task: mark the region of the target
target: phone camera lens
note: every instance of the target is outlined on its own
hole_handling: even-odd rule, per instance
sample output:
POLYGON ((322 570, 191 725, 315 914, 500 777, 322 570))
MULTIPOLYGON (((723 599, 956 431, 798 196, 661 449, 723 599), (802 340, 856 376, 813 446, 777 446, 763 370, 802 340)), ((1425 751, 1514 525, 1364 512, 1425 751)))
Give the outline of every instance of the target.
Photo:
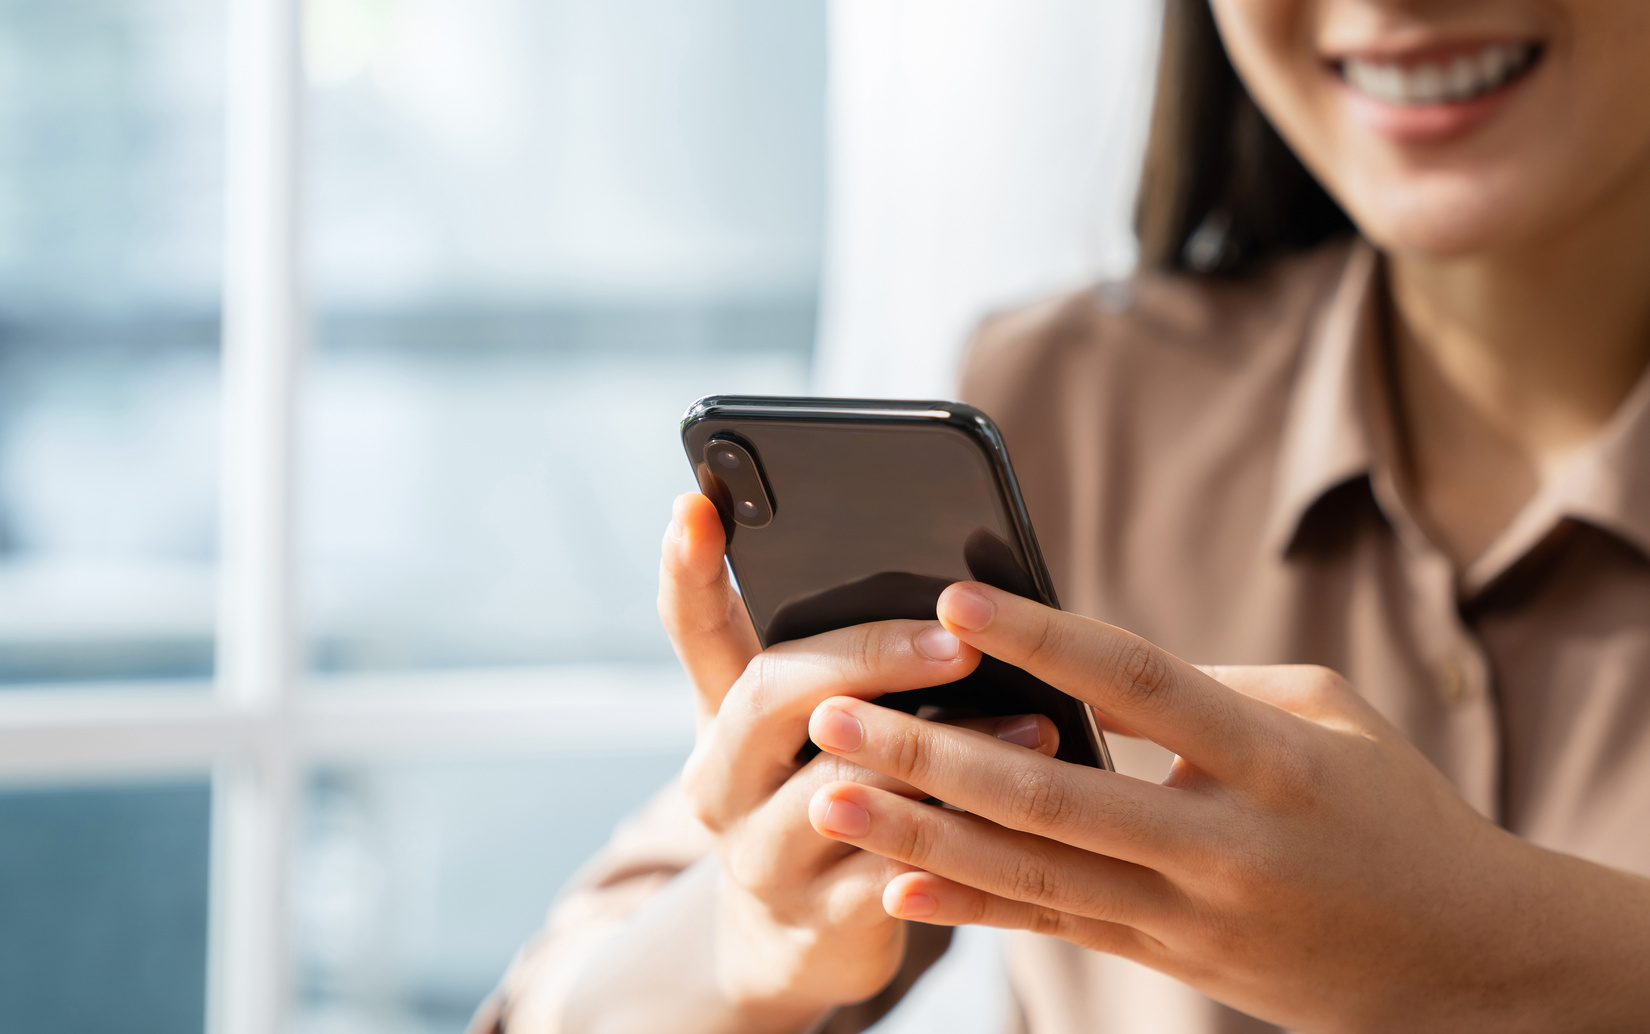
POLYGON ((752 501, 747 500, 738 502, 735 508, 739 516, 749 519, 755 519, 759 513, 759 509, 756 503, 752 501))
POLYGON ((721 449, 716 454, 716 458, 719 465, 726 469, 730 470, 736 468, 740 465, 740 458, 737 452, 731 449, 721 449))

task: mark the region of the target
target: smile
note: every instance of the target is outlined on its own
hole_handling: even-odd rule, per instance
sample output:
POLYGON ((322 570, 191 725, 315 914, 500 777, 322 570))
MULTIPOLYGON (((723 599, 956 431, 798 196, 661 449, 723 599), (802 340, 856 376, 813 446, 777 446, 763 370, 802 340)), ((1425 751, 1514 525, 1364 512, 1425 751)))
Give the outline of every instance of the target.
POLYGON ((1501 88, 1527 73, 1538 61, 1541 51, 1538 45, 1526 42, 1495 42, 1472 52, 1458 54, 1448 60, 1428 60, 1404 63, 1349 56, 1338 62, 1339 72, 1348 86, 1372 100, 1389 105, 1444 105, 1472 100, 1501 88))

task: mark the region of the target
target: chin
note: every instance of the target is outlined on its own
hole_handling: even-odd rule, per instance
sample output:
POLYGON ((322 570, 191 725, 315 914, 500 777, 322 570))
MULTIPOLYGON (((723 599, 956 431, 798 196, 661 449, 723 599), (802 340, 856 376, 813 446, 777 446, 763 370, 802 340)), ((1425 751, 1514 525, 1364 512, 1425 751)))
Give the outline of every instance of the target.
POLYGON ((1512 248, 1532 230, 1521 216, 1520 192, 1493 177, 1464 177, 1450 176, 1383 185, 1377 189, 1354 190, 1342 195, 1349 213, 1364 235, 1385 251, 1435 259, 1461 258, 1512 248))

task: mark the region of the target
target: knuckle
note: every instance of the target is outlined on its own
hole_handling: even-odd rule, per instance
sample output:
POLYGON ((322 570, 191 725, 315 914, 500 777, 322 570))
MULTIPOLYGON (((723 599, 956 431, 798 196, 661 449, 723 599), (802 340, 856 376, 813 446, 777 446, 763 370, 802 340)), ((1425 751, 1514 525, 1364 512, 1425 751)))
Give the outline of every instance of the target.
POLYGON ((851 685, 864 686, 874 683, 881 666, 879 662, 884 654, 888 636, 887 631, 882 625, 857 625, 848 640, 844 660, 845 664, 844 673, 851 685))
POLYGON ((893 737, 891 756, 895 777, 918 786, 930 767, 930 747, 928 731, 914 721, 900 723, 900 727, 893 737))
POLYGON ((743 891, 753 897, 765 900, 771 897, 779 882, 775 879, 774 867, 768 852, 745 840, 729 845, 723 852, 723 867, 729 879, 743 891))
POLYGON ((1006 813, 1013 828, 1029 832, 1050 833, 1063 826, 1066 821, 1069 790, 1060 777, 1048 769, 1040 766, 1020 768, 1010 777, 1006 813))
POLYGON ((1165 655, 1143 640, 1135 639, 1122 646, 1116 663, 1119 676, 1118 690, 1137 708, 1155 709, 1162 706, 1168 695, 1171 683, 1171 671, 1165 655))
POLYGON ((1279 853, 1263 843, 1251 843, 1238 847, 1233 847, 1222 853, 1216 867, 1217 884, 1221 889, 1221 897, 1240 913, 1247 913, 1264 907, 1270 902, 1285 864, 1279 853))
POLYGON ((925 863, 931 859, 935 844, 935 835, 927 816, 919 815, 915 820, 905 824, 898 836, 896 847, 897 859, 923 869, 928 867, 925 863))
POLYGON ((659 617, 669 636, 675 641, 701 635, 717 633, 729 627, 734 617, 733 601, 729 600, 727 606, 697 606, 687 598, 688 589, 673 579, 669 585, 662 583, 656 597, 656 606, 659 617))
POLYGON ((1351 683, 1339 672, 1324 665, 1305 665, 1306 673, 1319 692, 1342 692, 1351 690, 1351 683))
POLYGON ((730 692, 729 697, 735 699, 753 722, 759 722, 775 710, 781 695, 782 677, 780 660, 770 651, 762 651, 752 658, 730 692))
POLYGON ((1032 909, 1028 928, 1033 932, 1053 937, 1065 937, 1071 927, 1071 917, 1066 913, 1044 906, 1037 906, 1032 909))
POLYGON ((992 901, 985 893, 970 896, 963 908, 961 917, 965 925, 986 924, 992 917, 992 901))
POLYGON ((681 786, 690 808, 690 812, 698 822, 713 833, 721 833, 726 825, 726 817, 718 796, 712 790, 713 781, 707 771, 708 766, 697 752, 685 764, 681 778, 681 786))
POLYGON ((1024 852, 1017 855, 1011 864, 1008 874, 1007 885, 1010 897, 1023 902, 1041 904, 1052 896, 1058 889, 1058 880, 1044 858, 1033 852, 1024 852))
POLYGON ((1070 888, 1071 900, 1060 902, 1062 912, 1068 915, 1105 922, 1127 924, 1128 917, 1122 910, 1119 898, 1105 883, 1081 882, 1070 888))
POLYGON ((1066 629, 1057 620, 1046 619, 1039 622, 1035 634, 1035 640, 1030 643, 1025 656, 1025 667, 1038 667, 1058 658, 1065 650, 1067 642, 1066 629))
POLYGON ((1309 854, 1300 850, 1300 845, 1279 830, 1276 825, 1263 820, 1247 822, 1242 831, 1230 830, 1208 845, 1198 858, 1197 867, 1204 874, 1208 900, 1220 902, 1217 910, 1233 915, 1248 915, 1276 908, 1280 902, 1280 891, 1286 900, 1298 893, 1294 888, 1314 881, 1309 854))
POLYGON ((761 897, 762 877, 762 865, 751 858, 752 852, 748 845, 735 841, 723 847, 723 870, 735 886, 753 897, 761 897))
POLYGON ((740 891, 759 904, 765 921, 781 928, 799 930, 818 926, 821 920, 820 903, 810 895, 798 891, 794 886, 786 885, 761 893, 740 887, 740 891))

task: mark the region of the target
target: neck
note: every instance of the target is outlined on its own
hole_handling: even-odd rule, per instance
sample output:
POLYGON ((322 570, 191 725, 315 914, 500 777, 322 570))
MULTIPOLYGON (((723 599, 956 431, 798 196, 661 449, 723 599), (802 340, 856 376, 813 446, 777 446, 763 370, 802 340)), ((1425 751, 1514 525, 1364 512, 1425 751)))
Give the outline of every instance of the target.
POLYGON ((1632 189, 1550 237, 1489 253, 1447 258, 1389 253, 1396 385, 1410 483, 1425 522, 1460 566, 1481 554, 1524 504, 1611 418, 1650 358, 1650 189, 1632 189))

